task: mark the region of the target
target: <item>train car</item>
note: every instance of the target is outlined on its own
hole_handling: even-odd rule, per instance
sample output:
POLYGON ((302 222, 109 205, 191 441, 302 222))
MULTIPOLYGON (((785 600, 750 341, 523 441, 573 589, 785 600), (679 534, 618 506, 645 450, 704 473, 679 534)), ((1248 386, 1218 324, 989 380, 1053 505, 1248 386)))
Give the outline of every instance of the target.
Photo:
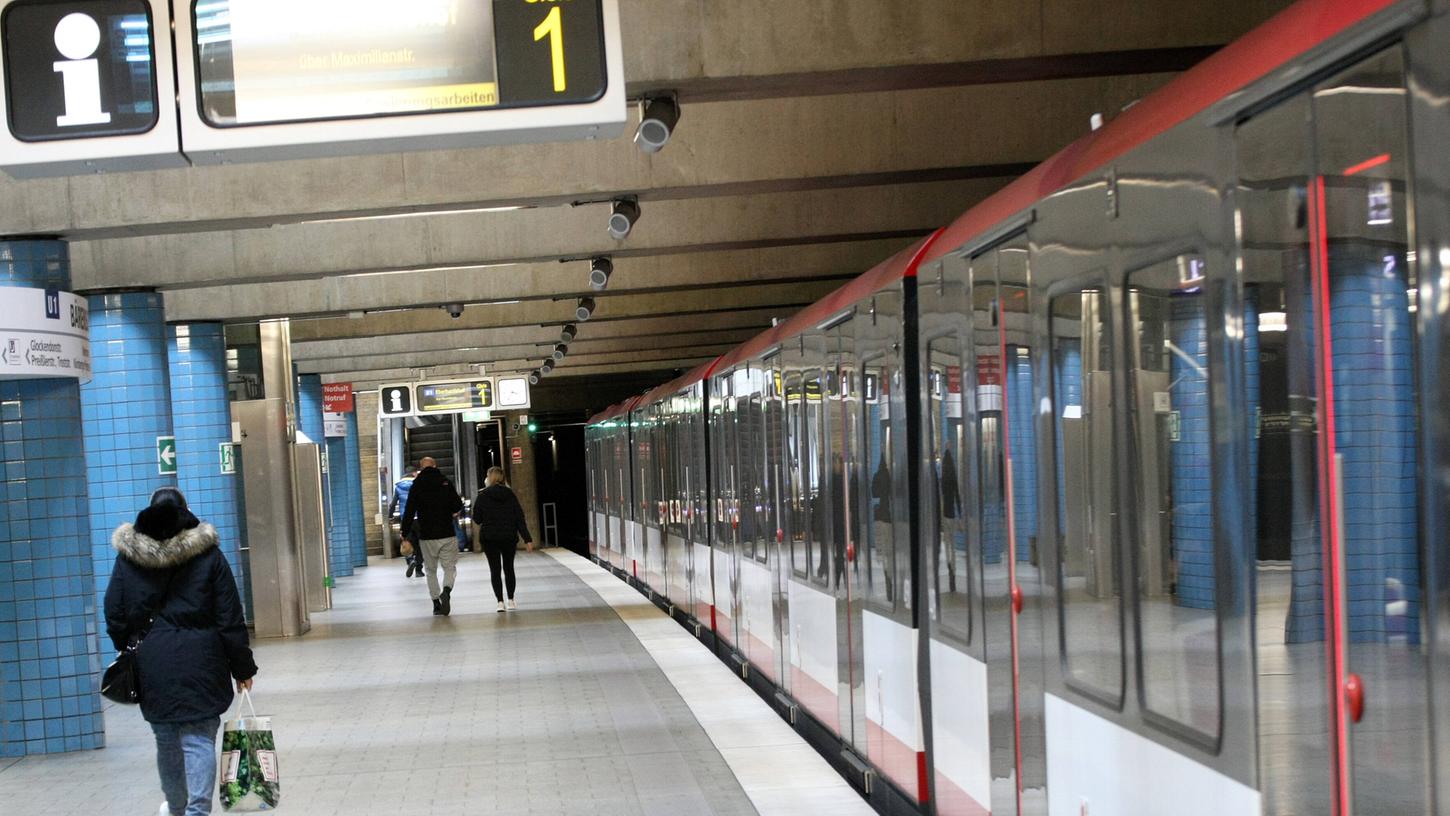
POLYGON ((591 506, 591 552, 600 563, 624 575, 634 575, 634 565, 627 555, 632 549, 628 544, 635 515, 631 442, 630 410, 636 402, 636 398, 609 408, 589 420, 586 430, 587 460, 590 466, 589 491, 591 506))
POLYGON ((1450 551, 1443 508, 1450 506, 1450 424, 1442 418, 1450 387, 1438 364, 1450 350, 1450 227, 1449 2, 1303 0, 907 251, 713 364, 698 411, 708 427, 709 537, 718 649, 825 749, 883 812, 1161 816, 1450 813, 1450 551))

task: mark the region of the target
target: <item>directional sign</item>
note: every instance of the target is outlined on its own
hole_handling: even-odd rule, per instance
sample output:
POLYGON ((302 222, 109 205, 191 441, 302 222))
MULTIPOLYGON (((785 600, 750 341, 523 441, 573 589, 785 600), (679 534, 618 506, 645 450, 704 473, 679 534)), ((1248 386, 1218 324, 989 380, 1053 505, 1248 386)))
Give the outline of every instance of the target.
POLYGON ((416 410, 419 415, 430 415, 459 413, 479 409, 491 409, 494 405, 493 393, 495 385, 491 379, 476 379, 465 381, 429 383, 422 383, 415 386, 415 400, 416 410))
POLYGON ((177 471, 177 460, 175 436, 157 436, 156 441, 156 446, 158 473, 162 475, 175 475, 177 471))
POLYGON ((89 312, 86 299, 68 292, 33 288, 7 288, 0 302, 0 379, 73 378, 88 383, 91 378, 89 331, 89 312))
POLYGON ((219 443, 219 450, 220 474, 227 475, 235 474, 236 470, 235 447, 234 443, 219 443))

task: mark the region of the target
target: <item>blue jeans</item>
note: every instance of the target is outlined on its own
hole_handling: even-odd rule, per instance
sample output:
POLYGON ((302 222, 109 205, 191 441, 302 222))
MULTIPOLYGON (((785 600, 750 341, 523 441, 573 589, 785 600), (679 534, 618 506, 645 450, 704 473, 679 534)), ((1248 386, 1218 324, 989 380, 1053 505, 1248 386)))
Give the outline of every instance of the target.
POLYGON ((205 816, 211 813, 217 773, 216 737, 220 724, 220 717, 216 717, 206 720, 181 723, 152 723, 157 745, 157 760, 162 789, 173 816, 205 816))

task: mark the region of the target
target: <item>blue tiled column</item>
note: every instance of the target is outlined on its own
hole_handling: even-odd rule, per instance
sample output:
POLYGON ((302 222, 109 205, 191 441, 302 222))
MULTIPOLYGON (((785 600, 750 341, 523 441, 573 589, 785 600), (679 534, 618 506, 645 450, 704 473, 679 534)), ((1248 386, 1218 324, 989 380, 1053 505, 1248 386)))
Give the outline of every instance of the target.
POLYGON ((325 440, 328 457, 327 492, 329 499, 329 568, 333 578, 351 576, 353 572, 351 517, 346 504, 348 494, 346 482, 347 461, 345 437, 333 437, 325 440))
POLYGON ((172 435, 172 413, 162 296, 151 291, 93 295, 89 299, 94 380, 81 388, 91 521, 91 548, 98 604, 104 596, 115 558, 109 539, 116 526, 133 520, 157 487, 178 485, 174 475, 162 475, 158 469, 157 437, 172 435))
POLYGON ((347 503, 352 533, 351 553, 354 567, 365 567, 367 563, 366 532, 366 522, 363 507, 360 437, 357 413, 347 414, 348 432, 346 439, 346 456, 345 467, 348 499, 347 503))
MULTIPOLYGON (((101 667, 92 565, 79 383, 71 379, 0 380, 0 758, 97 748, 104 745, 104 727, 95 679, 101 667)), ((0 241, 0 287, 70 288, 68 253, 60 241, 0 241)))
POLYGON ((216 527, 220 541, 220 548, 230 564, 241 594, 245 598, 246 574, 240 557, 239 486, 236 475, 221 473, 220 446, 231 441, 231 418, 227 379, 226 343, 222 323, 197 323, 167 327, 172 407, 178 457, 178 483, 195 515, 216 527))
POLYGON ((1202 295, 1174 296, 1171 301, 1170 328, 1173 343, 1180 352, 1170 355, 1170 400, 1179 421, 1179 439, 1170 442, 1170 462, 1172 493, 1172 547, 1178 566, 1176 599, 1180 606, 1211 610, 1215 603, 1215 588, 1210 450, 1211 442, 1207 372, 1208 361, 1205 311, 1202 295))

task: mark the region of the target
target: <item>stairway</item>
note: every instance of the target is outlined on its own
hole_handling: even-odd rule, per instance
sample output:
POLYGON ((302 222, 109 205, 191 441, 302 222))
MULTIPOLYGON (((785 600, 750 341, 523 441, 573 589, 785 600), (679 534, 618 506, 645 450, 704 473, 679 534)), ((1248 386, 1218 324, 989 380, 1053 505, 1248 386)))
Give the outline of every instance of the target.
POLYGON ((438 462, 439 469, 452 481, 457 484, 454 437, 454 424, 451 416, 419 418, 417 427, 409 427, 406 431, 406 457, 410 466, 415 466, 420 459, 429 455, 438 462))

